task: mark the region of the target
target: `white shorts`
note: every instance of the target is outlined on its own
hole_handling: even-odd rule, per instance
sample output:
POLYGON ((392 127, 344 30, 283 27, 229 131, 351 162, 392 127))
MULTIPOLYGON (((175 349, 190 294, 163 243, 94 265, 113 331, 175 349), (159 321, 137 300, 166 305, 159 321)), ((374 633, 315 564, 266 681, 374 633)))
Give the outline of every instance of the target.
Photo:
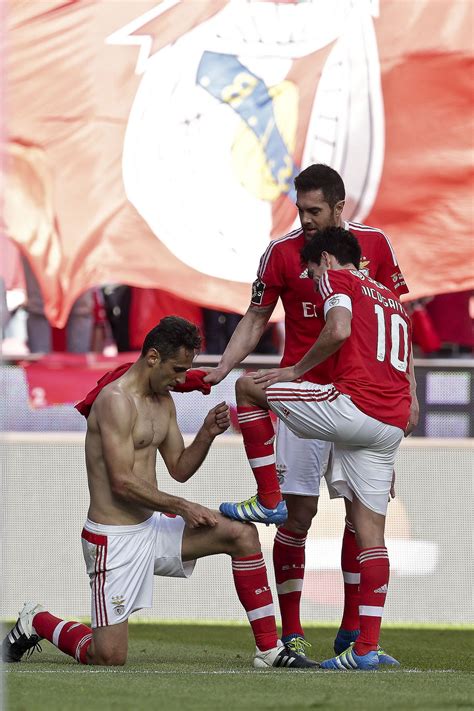
POLYGON ((331 446, 330 442, 313 439, 302 439, 293 433, 282 420, 278 419, 276 430, 276 467, 282 493, 305 496, 319 496, 320 490, 320 480, 326 469, 331 446))
POLYGON ((183 562, 181 558, 182 539, 185 523, 182 517, 171 517, 156 512, 147 520, 137 525, 119 526, 98 524, 87 519, 81 536, 84 558, 91 585, 92 595, 91 614, 92 628, 114 625, 125 621, 135 610, 152 607, 153 589, 153 576, 157 575, 170 577, 188 577, 192 574, 196 561, 183 562))
POLYGON ((359 410, 348 396, 338 392, 334 386, 304 382, 300 383, 279 383, 266 389, 269 406, 296 436, 306 439, 313 438, 335 443, 332 460, 326 477, 331 496, 343 496, 352 501, 353 495, 368 508, 382 515, 386 514, 395 456, 403 434, 402 429, 378 421, 359 410))

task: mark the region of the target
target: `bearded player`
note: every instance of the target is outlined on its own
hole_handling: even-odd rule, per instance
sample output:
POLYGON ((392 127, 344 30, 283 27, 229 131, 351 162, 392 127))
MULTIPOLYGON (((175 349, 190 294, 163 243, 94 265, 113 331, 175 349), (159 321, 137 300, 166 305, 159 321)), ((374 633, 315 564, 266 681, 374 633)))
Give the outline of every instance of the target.
MULTIPOLYGON (((272 241, 261 258, 249 308, 237 327, 218 365, 204 379, 211 384, 218 383, 255 348, 280 297, 285 311, 285 344, 281 367, 295 363, 310 349, 325 324, 316 311, 313 284, 300 262, 300 252, 303 246, 320 231, 331 226, 343 226, 356 236, 362 251, 360 271, 391 289, 398 297, 408 291, 390 242, 380 229, 342 220, 346 189, 340 175, 327 165, 314 164, 302 171, 295 180, 298 209, 301 227, 279 239, 272 241)), ((238 405, 238 415, 247 454, 257 482, 257 496, 252 497, 236 518, 280 524, 274 541, 273 558, 282 622, 282 640, 292 649, 304 654, 307 646, 300 617, 300 606, 304 575, 306 538, 313 519, 317 512, 321 475, 324 471, 330 446, 327 442, 296 437, 282 420, 278 422, 276 440, 276 466, 281 484, 272 474, 274 462, 267 459, 273 451, 273 427, 267 411, 238 405)), ((344 609, 341 624, 334 643, 335 653, 343 651, 359 635, 359 592, 360 572, 359 553, 349 503, 346 503, 346 523, 342 543, 341 564, 344 581, 344 609)), ((305 373, 305 379, 311 382, 330 383, 331 377, 327 363, 323 362, 305 373)), ((411 405, 408 432, 416 426, 418 419, 418 406, 413 368, 411 364, 411 405)))
MULTIPOLYGON (((396 453, 407 427, 411 400, 408 373, 411 354, 411 327, 409 318, 398 298, 386 288, 359 271, 360 247, 354 236, 340 228, 328 228, 316 236, 302 249, 302 257, 308 266, 308 275, 320 286, 316 307, 324 326, 316 342, 296 364, 239 378, 236 385, 238 400, 243 406, 257 408, 264 412, 271 408, 297 437, 334 442, 333 461, 327 478, 331 496, 343 496, 351 505, 351 513, 359 551, 360 571, 359 616, 360 634, 341 654, 322 663, 321 668, 340 670, 352 669, 375 670, 382 663, 399 664, 379 648, 380 629, 389 580, 389 560, 384 538, 385 520, 396 453), (305 380, 305 374, 323 361, 327 361, 332 370, 332 383, 323 385, 305 380)), ((221 504, 221 512, 232 514, 235 504, 221 504)))

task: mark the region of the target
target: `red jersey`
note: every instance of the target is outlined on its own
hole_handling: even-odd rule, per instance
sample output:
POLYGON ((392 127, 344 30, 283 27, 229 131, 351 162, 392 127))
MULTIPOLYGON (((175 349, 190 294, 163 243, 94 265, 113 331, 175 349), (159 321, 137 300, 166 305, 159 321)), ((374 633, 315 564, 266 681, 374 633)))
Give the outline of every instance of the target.
POLYGON ((399 300, 389 289, 359 271, 342 269, 327 271, 319 281, 318 310, 326 320, 328 311, 335 306, 347 307, 352 313, 351 334, 338 351, 330 358, 334 384, 340 392, 349 395, 356 406, 364 413, 382 422, 404 429, 408 423, 411 398, 407 376, 411 354, 411 324, 410 319, 399 300))
MULTIPOLYGON (((292 365, 299 361, 315 342, 324 325, 324 320, 318 317, 315 305, 316 295, 313 281, 307 277, 307 270, 302 266, 299 253, 306 242, 301 227, 279 239, 272 241, 261 258, 256 280, 253 285, 251 303, 255 306, 267 307, 276 303, 281 298, 285 313, 285 343, 281 366, 292 365)), ((389 241, 383 232, 375 228, 351 222, 344 222, 344 228, 350 230, 357 238, 362 249, 361 271, 367 274, 400 295, 408 292, 404 279, 389 241)), ((331 382, 332 378, 326 361, 305 374, 305 379, 313 382, 326 383, 331 382)))

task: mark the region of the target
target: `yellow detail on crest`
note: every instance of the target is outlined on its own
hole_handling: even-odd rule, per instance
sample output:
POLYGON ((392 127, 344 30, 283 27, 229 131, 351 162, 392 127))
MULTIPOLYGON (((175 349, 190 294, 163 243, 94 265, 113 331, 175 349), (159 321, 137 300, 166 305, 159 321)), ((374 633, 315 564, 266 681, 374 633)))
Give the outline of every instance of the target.
MULTIPOLYGON (((243 121, 240 122, 232 148, 232 158, 234 169, 242 184, 256 198, 273 202, 283 193, 287 192, 291 188, 292 164, 292 154, 295 147, 299 93, 296 85, 288 81, 284 81, 268 89, 273 105, 273 113, 278 129, 287 149, 288 153, 283 159, 284 165, 278 172, 277 181, 273 178, 265 151, 269 135, 274 127, 273 122, 266 126, 260 139, 255 134, 243 121)), ((255 125, 258 120, 258 115, 249 120, 250 125, 255 125)))

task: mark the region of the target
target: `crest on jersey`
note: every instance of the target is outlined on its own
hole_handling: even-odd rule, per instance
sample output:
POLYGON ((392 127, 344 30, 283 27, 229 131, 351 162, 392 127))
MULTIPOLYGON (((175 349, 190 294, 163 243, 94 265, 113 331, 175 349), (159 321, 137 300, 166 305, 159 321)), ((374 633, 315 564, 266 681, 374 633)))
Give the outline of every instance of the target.
POLYGON ((202 273, 232 281, 252 282, 257 262, 271 238, 286 233, 295 223, 293 178, 301 169, 314 162, 327 163, 343 175, 347 193, 345 213, 349 220, 362 220, 372 206, 380 181, 384 148, 384 119, 378 54, 373 22, 379 11, 379 1, 328 0, 245 2, 200 3, 204 11, 212 6, 205 19, 185 27, 181 0, 165 0, 106 39, 111 44, 134 44, 139 48, 136 71, 142 77, 129 117, 123 151, 123 179, 127 197, 160 240, 182 261, 202 273), (173 40, 154 35, 153 22, 166 13, 168 22, 160 24, 174 30, 173 40))

